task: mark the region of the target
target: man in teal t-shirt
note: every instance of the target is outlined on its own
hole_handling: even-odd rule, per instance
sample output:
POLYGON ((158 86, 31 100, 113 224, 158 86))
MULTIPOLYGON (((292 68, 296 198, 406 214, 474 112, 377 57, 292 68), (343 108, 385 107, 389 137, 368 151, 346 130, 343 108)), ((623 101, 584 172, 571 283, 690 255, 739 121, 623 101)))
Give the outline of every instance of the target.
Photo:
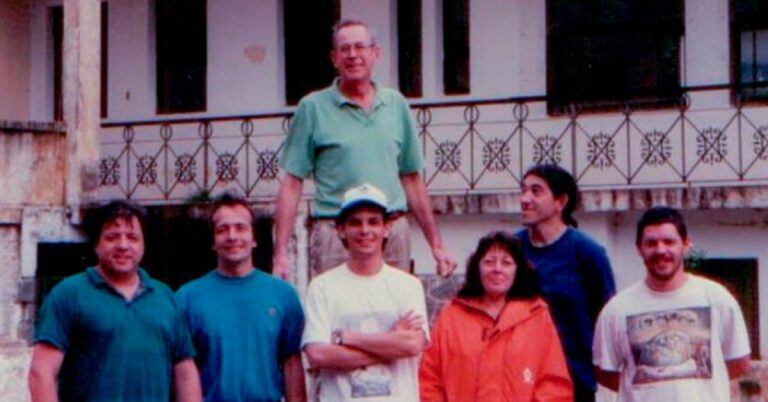
POLYGON ((256 244, 253 231, 253 213, 245 200, 225 194, 215 202, 212 213, 214 245, 218 260, 217 268, 204 276, 185 285, 177 292, 177 300, 189 324, 194 344, 198 352, 196 360, 200 368, 204 399, 208 401, 221 401, 278 402, 284 395, 286 402, 306 401, 303 371, 300 354, 300 344, 304 323, 304 315, 297 294, 289 284, 255 269, 252 260, 252 251, 256 244))
POLYGON ((139 208, 122 201, 115 201, 87 213, 85 227, 89 238, 94 244, 99 265, 64 280, 54 288, 46 298, 39 314, 29 380, 32 402, 53 400, 68 401, 151 402, 171 400, 171 384, 177 401, 197 402, 201 397, 198 372, 193 360, 194 351, 187 327, 168 286, 150 278, 138 265, 144 253, 143 214, 139 208))
POLYGON ((380 56, 380 50, 368 26, 362 21, 344 20, 334 26, 332 61, 339 75, 330 87, 310 94, 301 100, 291 122, 291 128, 279 162, 284 171, 275 211, 276 239, 273 261, 274 275, 289 277, 288 245, 302 192, 304 180, 311 178, 315 185, 310 254, 312 273, 320 273, 346 261, 346 250, 338 239, 333 223, 339 212, 342 196, 347 189, 369 183, 381 189, 390 201, 392 229, 383 253, 386 262, 401 269, 409 269, 411 261, 409 226, 405 214, 410 207, 428 242, 440 275, 450 275, 457 264, 445 248, 438 231, 425 184, 420 175, 423 163, 418 136, 408 104, 402 95, 394 90, 382 87, 372 81, 372 70, 380 56))

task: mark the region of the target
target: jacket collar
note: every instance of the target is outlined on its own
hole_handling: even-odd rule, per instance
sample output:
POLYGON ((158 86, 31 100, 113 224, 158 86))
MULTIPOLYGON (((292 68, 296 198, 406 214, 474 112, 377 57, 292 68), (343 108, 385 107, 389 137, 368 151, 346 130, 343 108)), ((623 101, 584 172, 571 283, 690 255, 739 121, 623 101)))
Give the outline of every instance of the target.
MULTIPOLYGON (((495 328, 500 332, 513 328, 522 322, 546 309, 548 305, 539 297, 531 300, 512 300, 508 301, 496 320, 495 328)), ((455 297, 452 302, 471 313, 480 315, 491 321, 494 319, 484 311, 477 299, 455 297)))

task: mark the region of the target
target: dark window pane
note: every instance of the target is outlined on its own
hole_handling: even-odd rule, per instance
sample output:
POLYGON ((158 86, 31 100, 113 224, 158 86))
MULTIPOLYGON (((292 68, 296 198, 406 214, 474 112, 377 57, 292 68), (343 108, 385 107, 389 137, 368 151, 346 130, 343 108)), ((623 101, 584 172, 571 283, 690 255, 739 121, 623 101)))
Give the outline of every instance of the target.
POLYGON ((36 279, 38 284, 36 297, 38 309, 41 305, 45 297, 55 285, 65 278, 83 271, 86 267, 96 265, 96 259, 92 248, 87 243, 81 242, 63 242, 55 243, 39 242, 37 248, 37 258, 36 279))
POLYGON ((207 61, 206 4, 205 0, 156 0, 157 63, 157 91, 158 113, 169 113, 203 111, 206 107, 206 67, 207 61))
POLYGON ((465 94, 470 92, 470 69, 469 46, 470 39, 469 16, 469 0, 443 0, 443 74, 444 90, 446 94, 465 94))
POLYGON ((742 31, 740 35, 740 81, 739 85, 742 89, 742 94, 749 98, 760 98, 768 96, 768 30, 750 30, 748 31, 742 31))
POLYGON ((549 111, 555 113, 562 113, 572 103, 588 109, 600 109, 616 107, 625 101, 634 101, 640 104, 659 105, 674 102, 680 94, 679 69, 680 38, 683 32, 683 16, 682 1, 640 0, 547 0, 548 34, 547 41, 549 111))
POLYGON ((398 66, 399 86, 400 90, 405 96, 412 97, 418 97, 422 96, 422 76, 421 72, 422 62, 421 10, 421 0, 398 0, 397 5, 398 54, 398 66))
POLYGON ((763 100, 768 99, 768 2, 760 0, 733 0, 730 2, 732 9, 732 27, 731 25, 733 79, 736 84, 734 91, 734 96, 743 100, 763 100))
POLYGON ((63 8, 60 6, 50 8, 51 30, 53 61, 53 120, 58 121, 63 120, 63 94, 62 87, 63 65, 63 8))
POLYGON ((312 91, 328 86, 336 75, 330 60, 330 53, 332 49, 332 27, 339 17, 339 0, 283 0, 284 20, 286 93, 287 104, 296 104, 303 96, 312 91))
POLYGON ((108 111, 108 14, 109 16, 108 8, 109 2, 101 2, 101 64, 100 101, 100 112, 101 118, 106 118, 108 111))

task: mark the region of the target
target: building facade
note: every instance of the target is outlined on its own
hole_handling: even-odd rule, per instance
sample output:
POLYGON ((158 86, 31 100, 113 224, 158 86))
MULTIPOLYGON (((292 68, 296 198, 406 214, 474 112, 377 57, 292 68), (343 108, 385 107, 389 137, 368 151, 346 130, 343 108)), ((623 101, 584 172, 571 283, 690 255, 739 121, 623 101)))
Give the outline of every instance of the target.
MULTIPOLYGON (((58 135, 63 169, 52 168, 43 178, 61 177, 61 194, 42 184, 37 165, 28 165, 22 196, 5 196, 1 205, 10 217, 0 223, 10 237, 2 253, 17 276, 0 280, 10 296, 3 299, 0 341, 23 367, 28 329, 38 291, 23 298, 21 289, 40 278, 37 261, 28 259, 41 242, 76 241, 77 218, 66 214, 88 199, 128 198, 151 207, 182 206, 230 188, 244 193, 268 215, 279 185, 278 158, 295 103, 303 93, 330 84, 330 26, 341 16, 370 22, 383 53, 374 75, 379 84, 399 88, 410 100, 421 137, 426 166, 424 172, 445 242, 462 262, 480 236, 489 230, 519 228, 519 194, 522 172, 535 163, 558 163, 573 173, 583 191, 583 207, 577 216, 582 228, 607 247, 620 289, 643 277, 645 271, 634 247, 634 225, 641 211, 652 205, 668 205, 683 209, 695 244, 694 268, 723 282, 736 294, 746 313, 756 361, 768 347, 768 321, 758 314, 768 310, 768 276, 759 273, 768 258, 768 142, 768 8, 747 0, 604 1, 448 0, 329 0, 306 2, 291 0, 115 0, 103 1, 4 0, 0 6, 0 89, 0 121, 65 122, 43 127, 59 134, 0 133, 26 156, 42 153, 23 139, 58 135), (23 218, 40 206, 54 209, 49 227, 23 218)), ((306 287, 308 202, 304 202, 296 226, 294 249, 297 288, 306 287)), ((415 233, 414 272, 425 276, 433 273, 431 256, 421 233, 415 233)), ((0 384, 0 394, 24 400, 24 384, 0 384)), ((761 364, 755 363, 755 378, 743 381, 744 392, 759 392, 761 364)), ((21 177, 3 168, 0 181, 21 177)), ((307 201, 312 197, 312 185, 305 187, 307 201)))

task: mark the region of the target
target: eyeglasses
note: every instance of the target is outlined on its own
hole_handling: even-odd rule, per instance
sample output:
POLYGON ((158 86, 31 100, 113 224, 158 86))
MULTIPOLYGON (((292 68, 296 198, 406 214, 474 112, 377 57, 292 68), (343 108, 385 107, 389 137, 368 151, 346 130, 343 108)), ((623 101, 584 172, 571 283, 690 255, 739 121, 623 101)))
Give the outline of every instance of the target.
POLYGON ((336 51, 343 55, 347 55, 351 54, 353 50, 357 53, 360 53, 373 47, 376 44, 370 44, 363 42, 356 42, 358 43, 347 44, 343 44, 337 47, 336 51))

